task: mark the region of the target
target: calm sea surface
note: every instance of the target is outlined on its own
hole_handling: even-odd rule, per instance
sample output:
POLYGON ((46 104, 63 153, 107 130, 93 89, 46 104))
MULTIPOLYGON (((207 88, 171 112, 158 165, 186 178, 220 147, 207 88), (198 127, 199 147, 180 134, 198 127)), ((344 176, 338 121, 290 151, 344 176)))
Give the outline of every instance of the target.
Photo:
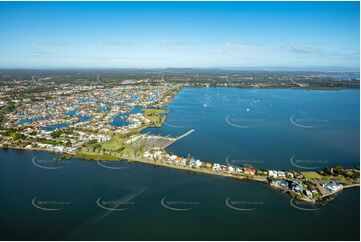
MULTIPOLYGON (((63 240, 271 240, 359 240, 360 193, 358 188, 342 191, 335 199, 314 207, 292 200, 286 195, 271 189, 268 185, 255 182, 242 181, 163 168, 139 163, 117 162, 98 162, 74 159, 56 163, 51 160, 59 155, 42 152, 22 151, 6 149, 0 151, 0 229, 0 239, 63 240)), ((333 91, 315 91, 270 89, 265 90, 222 88, 185 88, 168 107, 169 111, 164 127, 143 131, 159 134, 177 136, 191 129, 196 131, 168 148, 169 152, 185 156, 189 154, 200 160, 231 164, 237 166, 248 164, 261 168, 283 169, 287 168, 304 171, 340 164, 347 166, 359 166, 359 90, 333 91)))

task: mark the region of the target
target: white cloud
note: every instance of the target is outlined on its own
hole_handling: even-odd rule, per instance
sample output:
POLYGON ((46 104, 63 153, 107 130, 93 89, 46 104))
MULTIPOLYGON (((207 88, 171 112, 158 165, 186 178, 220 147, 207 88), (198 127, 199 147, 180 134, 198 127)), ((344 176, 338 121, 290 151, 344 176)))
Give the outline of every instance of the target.
POLYGON ((324 52, 321 48, 317 48, 309 46, 304 46, 299 44, 292 40, 289 45, 289 49, 291 52, 303 54, 313 54, 311 55, 320 54, 324 54, 324 52))
POLYGON ((225 45, 228 49, 235 53, 271 53, 278 52, 283 48, 279 47, 266 47, 262 45, 252 45, 246 44, 239 42, 227 42, 225 45))
POLYGON ((39 54, 43 54, 47 55, 56 54, 56 53, 65 51, 67 46, 69 45, 68 43, 54 42, 38 42, 32 41, 31 43, 33 50, 34 53, 39 54))
POLYGON ((172 42, 167 40, 163 40, 161 44, 164 49, 175 52, 191 51, 197 48, 199 44, 198 43, 190 42, 172 42))
POLYGON ((134 45, 134 43, 130 42, 111 41, 110 41, 98 41, 97 43, 99 48, 104 51, 111 52, 120 52, 130 50, 134 45))

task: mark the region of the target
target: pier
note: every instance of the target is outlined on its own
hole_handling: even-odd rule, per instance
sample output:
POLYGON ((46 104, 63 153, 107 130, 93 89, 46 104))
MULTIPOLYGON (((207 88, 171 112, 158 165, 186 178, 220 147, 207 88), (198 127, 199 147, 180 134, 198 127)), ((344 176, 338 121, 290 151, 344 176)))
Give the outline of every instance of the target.
POLYGON ((189 135, 195 131, 196 130, 192 129, 190 130, 184 134, 180 136, 179 135, 176 139, 176 141, 181 139, 189 135))
POLYGON ((190 130, 182 135, 181 135, 176 138, 168 138, 169 142, 164 146, 162 147, 163 149, 167 147, 181 139, 184 138, 189 135, 195 131, 196 130, 192 129, 190 130))

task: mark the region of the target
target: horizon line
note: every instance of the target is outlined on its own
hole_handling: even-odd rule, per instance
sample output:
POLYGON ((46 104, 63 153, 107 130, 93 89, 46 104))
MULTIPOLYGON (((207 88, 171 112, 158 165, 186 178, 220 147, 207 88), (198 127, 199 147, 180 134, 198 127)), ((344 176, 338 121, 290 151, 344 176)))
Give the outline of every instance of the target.
POLYGON ((243 67, 182 67, 48 67, 0 67, 0 70, 167 70, 171 69, 180 70, 184 69, 203 70, 214 70, 237 71, 255 71, 253 70, 262 71, 307 71, 318 72, 316 71, 325 72, 360 72, 360 67, 330 66, 296 66, 292 67, 282 66, 265 66, 243 67))

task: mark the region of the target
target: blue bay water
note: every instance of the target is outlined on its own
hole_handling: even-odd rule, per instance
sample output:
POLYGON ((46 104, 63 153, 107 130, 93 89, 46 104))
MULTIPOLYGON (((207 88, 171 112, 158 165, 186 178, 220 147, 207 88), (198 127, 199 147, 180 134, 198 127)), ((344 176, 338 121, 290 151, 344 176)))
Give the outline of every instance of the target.
POLYGON ((123 168, 118 170, 105 168, 96 162, 74 159, 55 164, 50 160, 58 155, 43 152, 8 150, 0 151, 0 207, 1 213, 0 222, 1 230, 0 239, 5 240, 219 240, 359 240, 359 197, 359 188, 342 191, 333 201, 328 202, 317 210, 301 210, 313 208, 303 204, 295 204, 302 209, 292 207, 289 196, 270 188, 267 184, 248 181, 242 181, 151 166, 146 164, 121 162, 120 163, 102 162, 105 166, 123 168), (114 202, 121 201, 132 196, 131 202, 116 207, 127 210, 109 211, 100 207, 96 202, 100 199, 105 207, 111 207, 114 202), (185 211, 176 211, 165 208, 161 203, 164 198, 167 205, 177 208, 191 208, 185 211), (38 163, 46 167, 61 167, 55 170, 40 168, 32 162, 34 155, 38 163), (34 206, 33 201, 40 207, 62 209, 58 211, 45 211, 34 206), (231 205, 245 210, 234 210, 226 205, 226 199, 231 199, 231 205))
POLYGON ((339 165, 358 167, 359 163, 360 132, 359 127, 359 90, 328 91, 281 89, 247 89, 225 88, 185 88, 168 107, 169 111, 165 124, 160 128, 155 128, 144 130, 165 135, 177 136, 191 129, 195 129, 195 132, 171 146, 168 150, 183 156, 192 155, 200 160, 223 163, 230 160, 235 165, 243 165, 247 163, 259 168, 280 169, 292 168, 298 170, 303 170, 299 167, 312 168, 321 168, 339 165))

